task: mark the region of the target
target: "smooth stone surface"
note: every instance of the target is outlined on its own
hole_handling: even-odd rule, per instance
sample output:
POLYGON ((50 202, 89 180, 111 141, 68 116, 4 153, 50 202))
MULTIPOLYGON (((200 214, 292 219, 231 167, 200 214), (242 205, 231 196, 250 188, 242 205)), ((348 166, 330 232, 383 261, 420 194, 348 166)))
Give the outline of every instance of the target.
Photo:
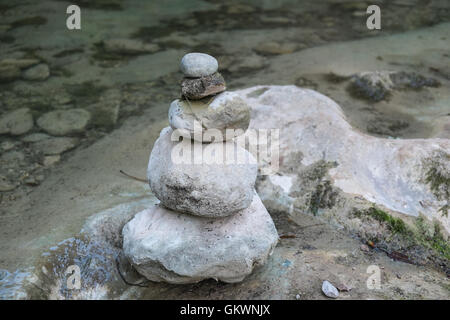
MULTIPOLYGON (((450 162, 443 157, 439 160, 438 154, 450 154, 450 140, 437 138, 427 139, 386 139, 364 134, 352 127, 346 118, 340 106, 331 99, 315 91, 294 86, 259 86, 237 92, 252 109, 252 118, 249 129, 268 128, 280 128, 280 157, 285 162, 290 158, 295 159, 303 167, 315 165, 321 161, 338 164, 328 170, 332 185, 347 194, 358 195, 368 201, 399 213, 415 217, 423 215, 431 221, 435 219, 440 222, 447 232, 450 232, 450 219, 438 211, 449 202, 438 198, 425 179, 430 168, 428 164, 431 157, 450 173, 450 162), (252 94, 265 89, 260 95, 252 94)), ((289 168, 284 167, 281 160, 279 176, 293 179, 292 181, 302 181, 303 190, 295 195, 281 187, 274 193, 269 186, 263 185, 261 189, 257 188, 258 194, 264 194, 268 202, 262 197, 266 204, 273 202, 288 209, 294 201, 297 206, 305 204, 303 198, 305 183, 297 174, 288 172, 289 168)))
POLYGON ((38 118, 37 123, 39 126, 49 134, 58 136, 71 134, 76 133, 83 131, 89 122, 91 116, 89 112, 83 109, 70 109, 68 110, 58 110, 49 112, 38 118))
POLYGON ((34 124, 32 115, 29 108, 21 108, 16 110, 15 110, 4 115, 0 118, 0 134, 22 135, 26 133, 32 129, 34 124))
POLYGON ((322 285, 322 291, 327 297, 336 299, 337 297, 338 299, 339 293, 338 291, 329 281, 325 280, 322 285))
POLYGON ((23 72, 22 76, 25 80, 38 81, 42 81, 46 79, 50 76, 50 72, 49 68, 47 64, 42 63, 28 69, 23 72))
POLYGON ((202 134, 207 129, 218 129, 222 134, 222 140, 229 140, 241 134, 247 130, 250 120, 250 108, 237 94, 230 92, 223 92, 215 97, 211 103, 207 104, 204 100, 196 102, 197 101, 174 100, 169 109, 169 123, 173 129, 183 129, 186 137, 199 140, 199 136, 194 135, 195 122, 202 124, 202 134), (233 135, 226 135, 226 129, 237 129, 233 135))
POLYGON ((180 68, 183 73, 186 77, 191 77, 195 78, 198 77, 207 76, 217 72, 218 68, 218 64, 217 60, 213 57, 207 54, 201 53, 187 53, 182 59, 180 64, 180 68))
POLYGON ((193 151, 194 155, 188 163, 179 163, 174 157, 182 147, 191 149, 192 143, 190 139, 184 139, 182 143, 171 141, 172 129, 167 128, 162 131, 161 135, 155 143, 150 156, 147 174, 152 191, 164 206, 177 211, 207 217, 222 217, 230 215, 249 206, 252 200, 257 172, 256 160, 244 149, 231 142, 206 144, 195 143, 195 148, 201 149, 193 151), (232 163, 228 164, 220 163, 207 164, 203 159, 213 150, 220 150, 230 160, 235 154, 243 159, 249 158, 242 164, 232 163))
POLYGON ((278 242, 278 234, 271 218, 258 196, 255 193, 251 206, 229 217, 218 219, 210 219, 177 213, 158 205, 137 214, 123 229, 123 251, 136 270, 150 280, 159 282, 163 281, 177 284, 192 283, 211 278, 230 283, 242 281, 256 267, 264 264, 278 242))
POLYGON ((33 148, 39 152, 41 152, 45 155, 57 155, 72 149, 77 146, 79 142, 79 138, 67 137, 54 137, 56 138, 51 138, 36 142, 33 144, 33 148))
POLYGON ((201 99, 208 96, 212 95, 217 94, 226 90, 226 84, 224 79, 220 73, 217 72, 211 75, 198 78, 186 78, 182 81, 181 86, 183 96, 189 99, 201 99))

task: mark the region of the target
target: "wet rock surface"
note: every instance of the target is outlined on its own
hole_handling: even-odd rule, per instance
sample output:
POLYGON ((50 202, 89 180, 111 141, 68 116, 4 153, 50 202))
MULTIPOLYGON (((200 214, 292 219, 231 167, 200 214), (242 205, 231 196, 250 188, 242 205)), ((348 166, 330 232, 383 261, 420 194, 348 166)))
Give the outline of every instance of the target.
POLYGON ((26 133, 32 129, 34 125, 33 117, 30 109, 26 108, 21 108, 6 114, 0 117, 0 134, 22 135, 26 133))
POLYGON ((91 118, 91 116, 89 112, 83 109, 72 109, 68 110, 62 110, 52 111, 43 115, 37 119, 37 123, 39 127, 40 127, 49 134, 59 136, 68 135, 81 132, 85 129, 89 122, 91 118))
POLYGON ((182 59, 180 64, 180 68, 183 73, 185 77, 195 78, 207 76, 214 74, 218 69, 218 64, 217 60, 213 57, 207 54, 201 53, 190 53, 185 55, 182 59))

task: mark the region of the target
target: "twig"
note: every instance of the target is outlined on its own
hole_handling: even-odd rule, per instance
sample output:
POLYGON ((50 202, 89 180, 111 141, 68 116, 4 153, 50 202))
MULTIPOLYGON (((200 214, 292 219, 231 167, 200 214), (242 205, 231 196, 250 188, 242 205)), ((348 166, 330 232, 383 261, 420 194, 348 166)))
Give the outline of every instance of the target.
POLYGON ((148 181, 145 179, 139 178, 126 173, 122 170, 119 170, 120 173, 130 178, 138 181, 147 183, 148 181))
POLYGON ((131 283, 127 281, 123 275, 120 270, 118 258, 116 258, 116 266, 118 273, 123 281, 128 285, 143 287, 148 287, 147 285, 143 285, 143 283, 146 281, 144 280, 143 282, 139 283, 131 283))

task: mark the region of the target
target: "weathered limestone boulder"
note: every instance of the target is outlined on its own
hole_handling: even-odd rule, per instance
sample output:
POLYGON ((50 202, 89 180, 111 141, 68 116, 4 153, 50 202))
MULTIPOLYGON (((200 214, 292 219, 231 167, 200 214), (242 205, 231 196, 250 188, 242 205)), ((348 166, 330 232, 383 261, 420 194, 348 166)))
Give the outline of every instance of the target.
MULTIPOLYGON (((348 194, 358 195, 366 200, 397 212, 416 217, 421 213, 431 220, 436 218, 450 233, 450 218, 443 213, 449 209, 448 184, 450 173, 450 139, 387 139, 366 135, 353 128, 348 122, 341 108, 331 99, 315 91, 294 86, 261 86, 242 90, 237 92, 252 109, 252 117, 249 129, 266 128, 280 128, 280 169, 277 175, 269 176, 257 191, 262 197, 266 204, 271 204, 277 209, 293 210, 301 201, 306 188, 305 177, 300 176, 296 167, 315 167, 325 170, 331 179, 331 185, 322 185, 322 191, 330 187, 334 187, 348 194)), ((322 192, 321 197, 329 196, 322 192)))
MULTIPOLYGON (((204 144, 194 143, 186 138, 181 142, 171 140, 173 130, 167 127, 161 133, 151 153, 147 173, 151 189, 164 206, 173 210, 205 217, 221 217, 230 215, 248 207, 252 201, 254 185, 257 174, 257 166, 256 161, 250 153, 232 142, 204 144), (180 150, 191 153, 191 155, 184 154, 180 156, 180 150), (222 152, 223 157, 215 157, 222 152), (228 158, 228 162, 223 160, 228 158)), ((179 137, 175 132, 174 137, 179 137)))
POLYGON ((250 108, 237 94, 230 92, 223 92, 215 97, 213 101, 209 103, 203 100, 197 101, 176 100, 172 102, 169 111, 169 123, 173 129, 183 129, 184 136, 197 140, 204 135, 194 135, 194 130, 197 123, 202 133, 207 129, 218 129, 222 134, 223 140, 229 140, 243 133, 247 130, 250 120, 250 108), (234 133, 227 135, 226 133, 227 129, 235 129, 234 133))
POLYGON ((229 217, 214 219, 193 216, 175 212, 158 205, 137 214, 123 229, 123 248, 125 254, 136 270, 150 280, 155 281, 164 281, 178 284, 193 283, 210 278, 230 283, 242 281, 256 267, 265 263, 278 241, 278 234, 270 216, 259 198, 255 192, 251 206, 229 217))

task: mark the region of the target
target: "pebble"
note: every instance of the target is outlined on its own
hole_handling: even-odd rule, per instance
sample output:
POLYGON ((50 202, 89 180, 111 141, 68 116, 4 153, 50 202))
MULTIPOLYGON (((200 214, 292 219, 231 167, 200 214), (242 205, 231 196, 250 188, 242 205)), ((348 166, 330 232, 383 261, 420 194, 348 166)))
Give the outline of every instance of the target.
POLYGON ((48 155, 50 156, 45 156, 43 160, 42 164, 47 167, 52 165, 60 161, 61 156, 59 155, 48 155))
POLYGON ((37 142, 33 144, 34 149, 41 152, 45 155, 55 155, 60 154, 76 147, 79 143, 79 139, 71 137, 56 137, 37 142))
POLYGON ((329 281, 325 280, 322 285, 322 291, 327 297, 336 299, 337 297, 338 299, 339 293, 338 291, 329 281))
POLYGON ((7 178, 1 175, 0 176, 0 192, 12 191, 13 190, 17 187, 11 183, 7 178))
POLYGON ((145 43, 139 40, 127 39, 126 38, 122 39, 111 39, 103 41, 103 49, 108 52, 122 54, 136 55, 137 54, 152 53, 157 51, 161 48, 156 44, 151 44, 145 43))
POLYGON ((21 108, 8 113, 0 118, 0 134, 20 135, 24 134, 32 129, 34 124, 32 115, 29 108, 21 108))
POLYGON ((83 109, 69 109, 67 110, 58 110, 49 112, 40 117, 37 121, 38 126, 48 133, 52 135, 59 136, 67 135, 80 132, 84 130, 88 124, 91 118, 91 114, 87 111, 83 109))
POLYGON ((26 80, 37 81, 41 81, 45 80, 50 76, 50 72, 49 68, 47 64, 42 63, 28 69, 23 72, 22 77, 26 80))
POLYGON ((217 72, 211 75, 198 78, 186 78, 182 81, 181 86, 183 96, 189 99, 201 99, 208 96, 212 95, 217 94, 226 90, 226 84, 224 79, 220 73, 217 72))
POLYGON ((368 252, 370 250, 368 246, 364 244, 363 243, 360 247, 361 250, 365 252, 368 252))
POLYGON ((218 64, 217 60, 213 57, 207 54, 201 53, 188 53, 183 57, 181 61, 180 68, 183 73, 186 77, 191 77, 195 78, 210 75, 218 71, 218 64))

